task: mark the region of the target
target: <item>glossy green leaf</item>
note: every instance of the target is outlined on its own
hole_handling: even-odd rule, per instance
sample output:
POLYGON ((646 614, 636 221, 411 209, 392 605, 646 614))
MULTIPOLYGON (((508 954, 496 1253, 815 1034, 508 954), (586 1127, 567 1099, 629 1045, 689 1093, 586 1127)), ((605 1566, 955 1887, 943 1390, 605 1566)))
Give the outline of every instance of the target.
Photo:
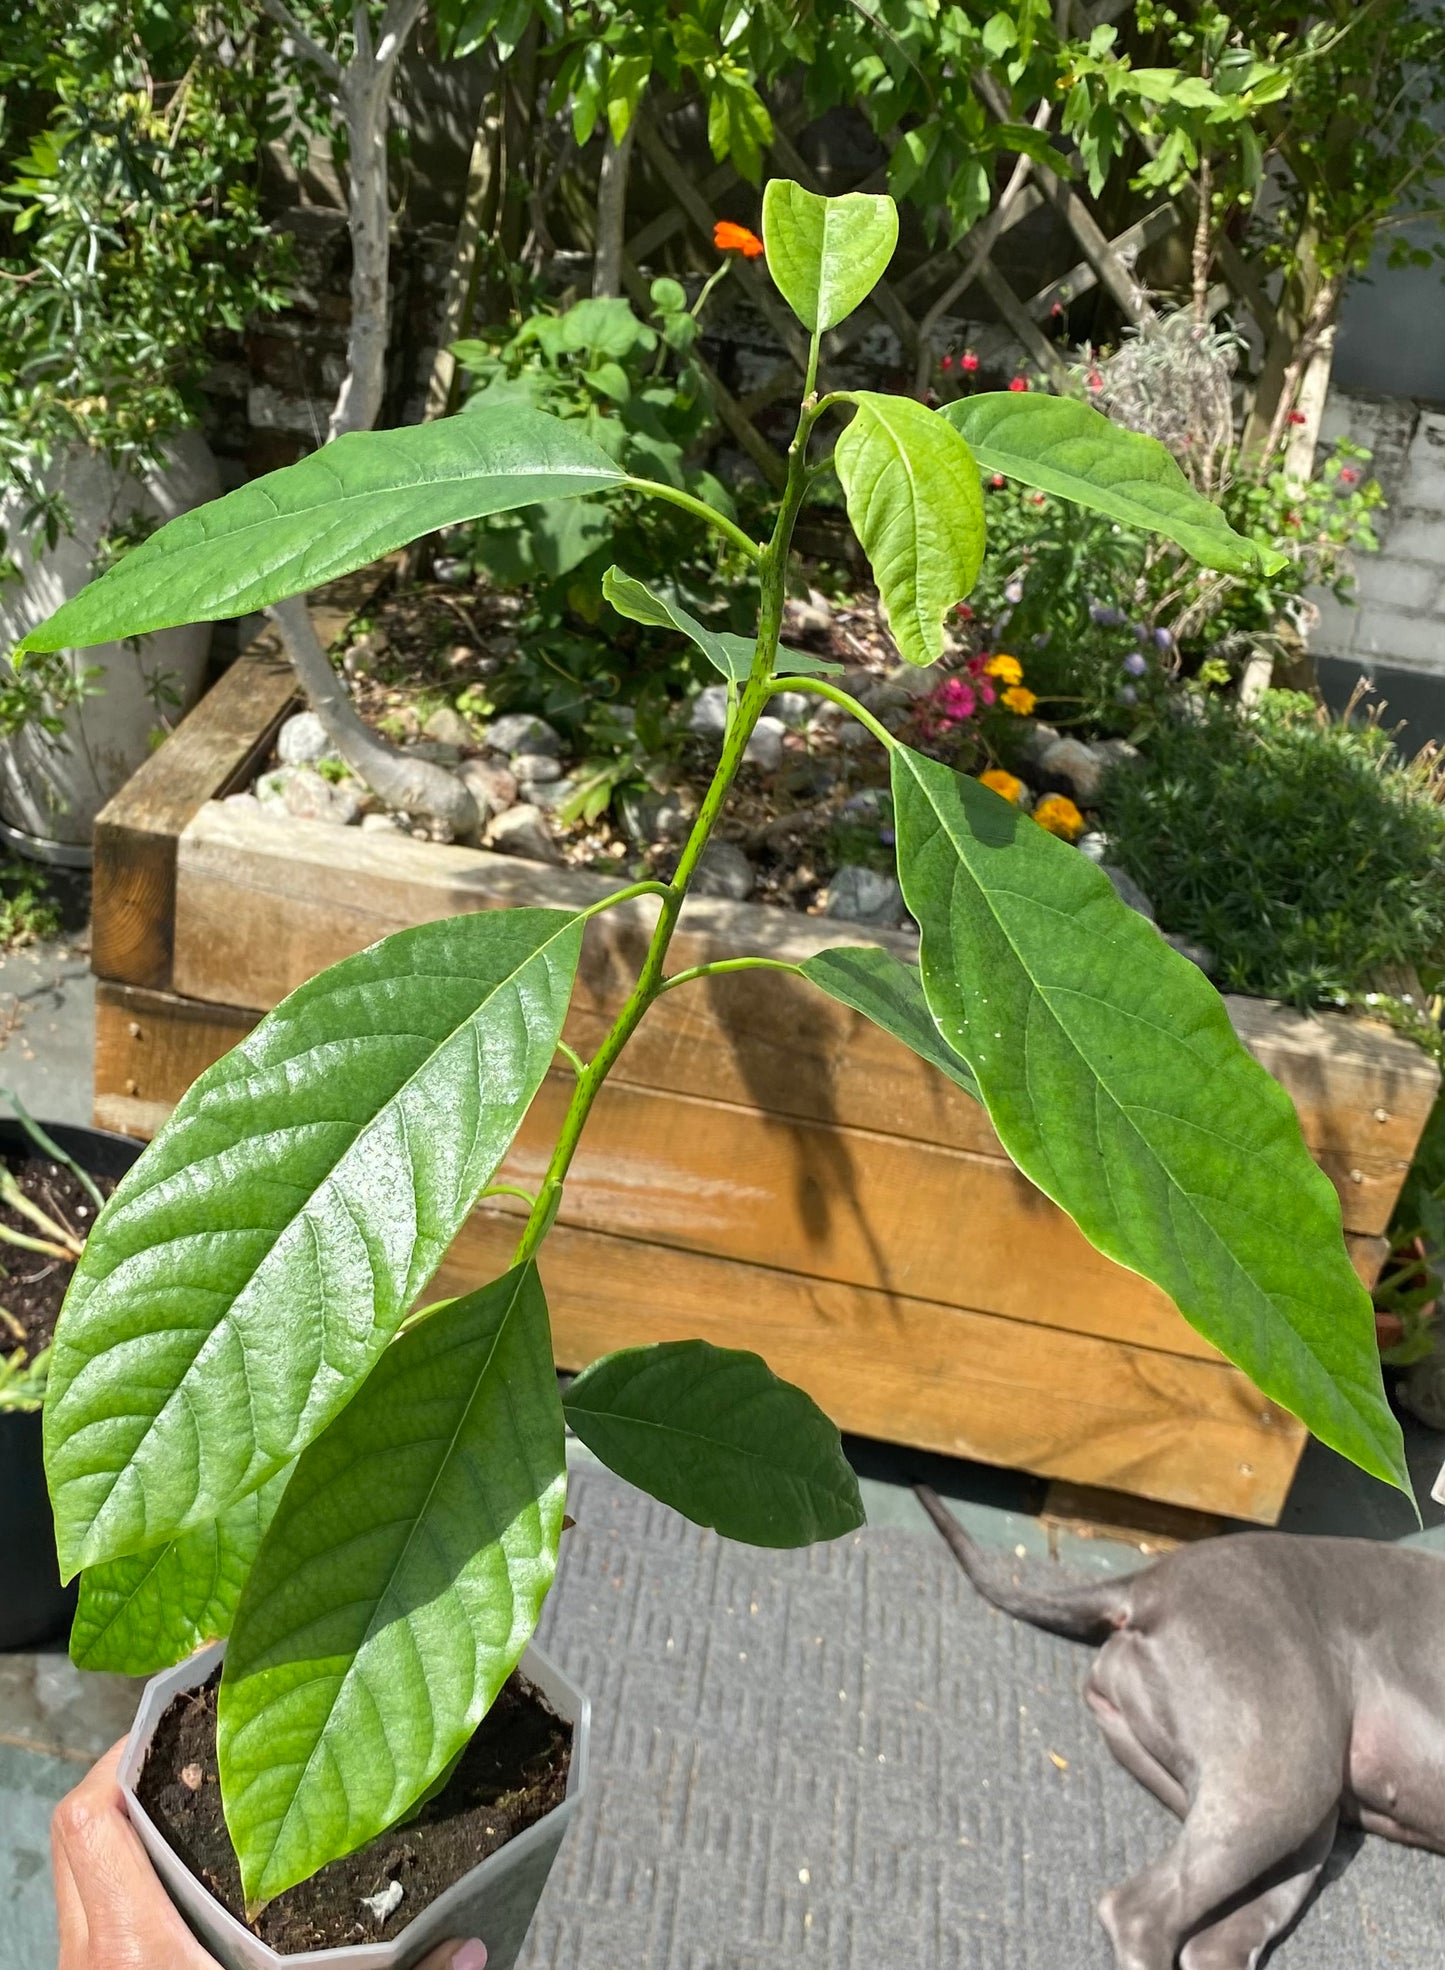
POLYGON ((197 1082, 96 1220, 55 1334, 45 1418, 46 1459, 63 1573, 155 1546, 215 1518, 295 1456, 351 1398, 433 1271, 508 1147, 556 1049, 581 945, 582 921, 561 911, 485 911, 402 931, 308 981, 197 1082))
POLYGON ((1166 447, 1156 439, 1126 429, 1083 402, 1036 392, 995 392, 957 400, 940 413, 964 435, 981 468, 1105 514, 1132 528, 1165 534, 1204 566, 1235 573, 1274 572, 1285 564, 1282 554, 1234 532, 1218 506, 1194 489, 1166 447))
POLYGON ((524 405, 510 404, 405 429, 347 434, 291 467, 275 471, 167 524, 28 635, 20 649, 48 651, 125 639, 157 629, 246 613, 331 580, 438 528, 540 502, 604 491, 621 483, 626 475, 572 422, 524 405))
POLYGON ((879 948, 863 946, 840 946, 821 951, 803 962, 801 972, 834 1000, 863 1014, 978 1100, 983 1100, 975 1077, 965 1061, 944 1041, 927 1003, 918 968, 879 948))
MULTIPOLYGON (((751 673, 757 641, 728 632, 711 632, 679 604, 663 596, 614 566, 604 573, 602 585, 604 596, 620 615, 649 626, 675 630, 691 640, 714 668, 731 681, 743 684, 751 673)), ((773 674, 781 676, 843 672, 843 665, 779 646, 773 674)))
POLYGON ((805 1392, 775 1376, 759 1355, 686 1340, 629 1348, 604 1356, 575 1379, 562 1398, 567 1420, 577 1435, 610 1469, 694 1521, 732 1539, 764 1547, 794 1547, 841 1536, 865 1523, 857 1481, 842 1452, 837 1428, 805 1392))
POLYGON ((837 440, 834 459, 853 528, 869 559, 899 651, 912 664, 927 665, 942 653, 942 624, 947 613, 973 586, 983 557, 985 538, 983 499, 977 468, 968 445, 945 417, 910 398, 855 392, 846 399, 857 406, 856 414, 837 440))
POLYGON ((1370 1303, 1344 1247, 1338 1195, 1308 1154, 1291 1098, 1242 1047, 1210 983, 1119 899, 1102 871, 979 783, 900 745, 892 756, 900 883, 921 932, 922 984, 942 1034, 973 1068, 994 1126, 1009 1156, 1039 1188, 1067 1211, 1098 1250, 1161 1286, 1195 1328, 1326 1442, 1376 1475, 1407 1488, 1400 1432, 1384 1397, 1370 1303))
POLYGON ((483 1289, 430 1312, 386 1350, 361 1392, 300 1458, 241 1597, 228 1650, 219 1700, 218 1747, 223 1800, 249 1906, 262 1903, 384 1830, 418 1798, 466 1744, 520 1658, 554 1575, 565 1493, 564 1433, 545 1300, 530 1262, 483 1289))
POLYGON ((87 1569, 81 1578, 79 1601, 70 1636, 70 1655, 78 1667, 137 1676, 151 1675, 180 1661, 208 1642, 228 1635, 238 1601, 263 1536, 290 1475, 289 1466, 209 1524, 198 1526, 163 1546, 87 1569))
POLYGON ((806 328, 819 334, 840 323, 870 294, 891 261, 898 238, 897 208, 890 196, 855 193, 829 198, 811 192, 789 180, 773 179, 766 186, 763 199, 763 234, 769 270, 781 294, 806 328))

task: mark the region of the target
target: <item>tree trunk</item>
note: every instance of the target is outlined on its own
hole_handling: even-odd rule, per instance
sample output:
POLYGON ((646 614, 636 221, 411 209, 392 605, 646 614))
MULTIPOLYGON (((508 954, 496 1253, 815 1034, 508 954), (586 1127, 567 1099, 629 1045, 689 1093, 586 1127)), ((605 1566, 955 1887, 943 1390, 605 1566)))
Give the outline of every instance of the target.
POLYGON ((321 644, 304 598, 295 597, 273 604, 268 611, 282 635, 290 662, 311 706, 341 756, 371 790, 396 811, 419 814, 444 822, 458 839, 475 840, 480 820, 472 794, 458 777, 443 767, 406 755, 379 737, 361 718, 321 644))
POLYGON ((591 295, 596 298, 613 298, 621 295, 626 231, 627 197, 630 160, 636 133, 635 113, 621 140, 616 142, 609 131, 600 168, 597 201, 597 226, 591 295))
POLYGON ((347 369, 328 425, 328 440, 352 431, 372 429, 380 416, 384 395, 389 323, 389 189, 387 147, 391 71, 353 62, 342 79, 341 93, 349 140, 349 231, 352 254, 351 315, 347 351, 347 369))

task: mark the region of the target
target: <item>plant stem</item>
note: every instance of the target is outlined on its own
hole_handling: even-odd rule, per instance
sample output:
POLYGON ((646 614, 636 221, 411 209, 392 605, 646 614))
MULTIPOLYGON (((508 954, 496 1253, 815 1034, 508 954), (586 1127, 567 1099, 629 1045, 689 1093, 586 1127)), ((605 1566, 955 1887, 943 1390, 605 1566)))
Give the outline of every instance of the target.
POLYGON ((862 724, 890 751, 897 747, 898 740, 881 722, 852 696, 823 679, 808 675, 771 679, 769 696, 776 692, 798 690, 810 691, 839 705, 862 724))
MULTIPOLYGON (((776 686, 772 674, 782 628, 787 564, 793 530, 807 487, 807 445, 820 406, 805 399, 788 456, 788 469, 778 518, 771 540, 761 548, 711 509, 670 488, 639 480, 638 488, 689 506, 736 538, 759 563, 758 636, 753 664, 728 725, 719 762, 669 885, 638 885, 643 892, 660 891, 661 907, 644 962, 630 996, 590 1063, 581 1071, 552 1158, 513 1259, 514 1266, 533 1258, 556 1216, 566 1176, 593 1103, 610 1070, 653 1001, 670 985, 662 969, 693 876, 721 811, 757 721, 776 686)), ((593 908, 598 910, 623 899, 614 896, 593 908)))
POLYGON ((616 483, 618 490, 632 490, 672 503, 711 525, 724 534, 754 562, 761 566, 769 548, 760 544, 727 517, 700 499, 680 489, 660 482, 642 478, 628 477, 616 483))
POLYGON ((793 963, 759 956, 742 956, 736 958, 703 963, 672 974, 663 980, 659 988, 661 993, 698 979, 752 969, 765 969, 801 975, 801 967, 793 963))

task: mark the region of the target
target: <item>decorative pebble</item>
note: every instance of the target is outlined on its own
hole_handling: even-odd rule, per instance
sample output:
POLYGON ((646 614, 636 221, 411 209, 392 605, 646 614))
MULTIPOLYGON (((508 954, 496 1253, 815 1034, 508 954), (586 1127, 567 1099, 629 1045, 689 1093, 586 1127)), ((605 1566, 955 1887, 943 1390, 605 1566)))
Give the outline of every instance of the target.
POLYGON ((183 1767, 179 1775, 181 1782, 189 1792, 195 1793, 199 1791, 203 1783, 203 1772, 199 1764, 191 1763, 183 1767))
POLYGON ((810 589, 806 598, 789 598, 785 604, 784 619, 787 633, 803 637, 826 637, 832 634, 833 622, 832 608, 827 597, 816 589, 810 589))
POLYGON ((1121 901, 1152 923, 1156 921, 1156 913, 1150 900, 1142 889, 1126 871, 1107 862, 1098 864, 1112 884, 1121 901))
POLYGON ((564 776, 550 782, 540 784, 532 783, 526 790, 532 803, 547 813, 556 813, 577 791, 577 784, 573 779, 564 776))
POLYGON ((407 825, 400 815, 389 812, 373 812, 362 815, 359 825, 362 832, 394 833, 407 831, 407 825))
POLYGON ((472 748, 476 745, 476 739, 472 728, 463 715, 451 707, 445 706, 433 712, 422 727, 422 738, 455 747, 460 751, 472 748))
POLYGON ((765 772, 775 772, 781 765, 783 756, 783 739, 787 728, 780 719, 765 715, 759 718, 743 755, 744 762, 755 765, 765 772))
POLYGON ((518 796, 518 779, 509 768, 493 761, 478 759, 467 759, 458 768, 458 777, 472 794, 482 820, 500 813, 515 804, 518 796))
POLYGON ((691 888, 694 895, 738 901, 746 900, 754 891, 756 876, 753 866, 744 852, 735 845, 724 841, 711 840, 699 860, 691 888))
POLYGON ((332 752, 331 741, 320 719, 314 712, 307 710, 295 714, 285 720, 277 737, 277 756, 283 765, 312 765, 332 752))
POLYGON ((485 729, 482 736, 486 745, 509 755, 538 754, 559 755, 562 748, 561 738, 557 731, 544 720, 531 714, 508 714, 493 720, 485 729))
POLYGON ((728 703, 728 688, 725 684, 707 685, 699 691, 693 702, 689 716, 689 727, 696 734, 721 740, 726 730, 728 703))
POLYGON ((1163 930, 1162 934, 1169 945, 1210 977, 1214 976, 1218 967, 1218 957, 1209 947, 1174 933, 1163 930))
POLYGON ((511 807, 496 817, 489 825, 486 836, 486 845, 498 852, 515 855, 542 862, 557 863, 562 860, 559 850, 549 831, 544 814, 536 805, 524 802, 511 807))
POLYGON ((1090 746, 1073 737, 1059 737, 1038 754, 1035 763, 1041 776, 1064 782, 1076 800, 1085 805, 1093 805, 1101 788, 1106 765, 1090 746))
POLYGON ((800 691, 783 691, 776 694, 768 700, 773 714, 787 726, 798 727, 804 725, 812 714, 814 706, 824 701, 800 691))
POLYGON ((559 760, 545 753, 520 752, 514 756, 513 770, 518 786, 528 787, 559 780, 562 776, 562 768, 559 760))
POLYGON ((830 882, 823 914, 837 919, 880 927, 898 927, 904 922, 906 911, 902 891, 893 875, 860 865, 844 864, 839 868, 830 882))

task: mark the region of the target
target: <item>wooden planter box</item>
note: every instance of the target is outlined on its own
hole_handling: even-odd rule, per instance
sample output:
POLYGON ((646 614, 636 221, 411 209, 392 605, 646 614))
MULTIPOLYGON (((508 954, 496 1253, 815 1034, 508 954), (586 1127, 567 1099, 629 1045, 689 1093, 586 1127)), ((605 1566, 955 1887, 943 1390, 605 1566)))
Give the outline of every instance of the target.
MULTIPOLYGON (((599 1097, 543 1257, 559 1365, 575 1369, 616 1345, 692 1335, 758 1350, 853 1432, 1268 1524, 1278 1518, 1306 1433, 1193 1332, 1162 1292, 1104 1258, 1006 1160, 981 1109, 898 1043, 794 977, 762 972, 716 978, 666 996, 650 1013, 599 1097)), ((252 772, 293 699, 289 673, 263 643, 248 652, 101 816, 97 841, 93 959, 97 975, 96 1123, 149 1136, 193 1079, 284 995, 323 967, 397 929, 459 911, 523 903, 575 908, 606 892, 606 881, 491 854, 314 823, 277 824, 215 802, 252 772)), ((1311 1149, 1339 1189, 1355 1264, 1368 1282, 1384 1259, 1387 1222, 1438 1086, 1435 1065, 1392 1031, 1349 1017, 1305 1018, 1265 1001, 1228 1001, 1240 1037, 1295 1098, 1311 1149)), ((841 940, 911 943, 759 906, 703 901, 688 905, 672 950, 676 968, 746 951, 796 959, 841 940)), ((591 923, 566 1035, 585 1054, 595 1046, 635 973, 655 905, 644 899, 591 923)), ((473 1288, 506 1267, 521 1207, 503 1199, 478 1209, 448 1255, 431 1296, 473 1288)), ((506 1178, 530 1186, 540 1177, 572 1079, 565 1068, 551 1075, 506 1165, 506 1178)))

